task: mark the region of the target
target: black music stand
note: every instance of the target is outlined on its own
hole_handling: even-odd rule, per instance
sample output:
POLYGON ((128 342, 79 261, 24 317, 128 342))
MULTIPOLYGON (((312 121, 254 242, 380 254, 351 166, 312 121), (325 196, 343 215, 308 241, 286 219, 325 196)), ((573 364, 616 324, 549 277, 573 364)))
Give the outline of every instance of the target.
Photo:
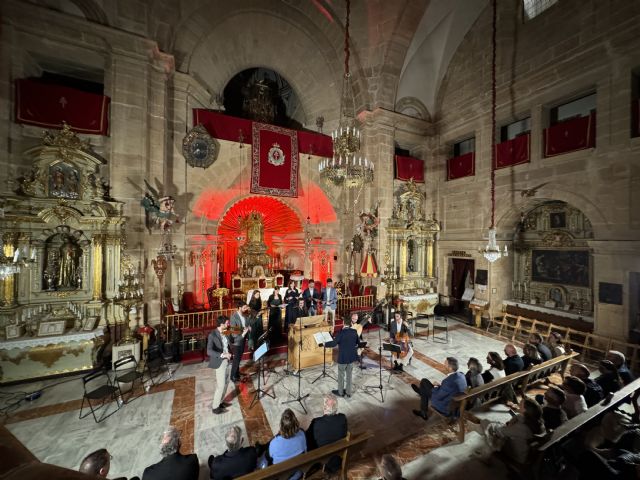
POLYGON ((298 394, 296 398, 291 400, 282 402, 282 404, 288 404, 294 402, 298 402, 306 415, 308 413, 302 401, 308 397, 309 397, 309 393, 303 396, 301 394, 301 359, 302 339, 302 335, 303 323, 301 320, 299 329, 300 333, 300 341, 298 347, 298 370, 297 374, 298 380, 298 394))
POLYGON ((251 409, 256 401, 258 401, 261 397, 268 396, 275 399, 275 394, 276 393, 272 394, 261 388, 261 378, 264 373, 263 363, 264 361, 264 357, 267 352, 269 348, 268 342, 264 342, 259 348, 255 350, 254 355, 254 362, 258 362, 258 370, 257 374, 258 382, 257 389, 255 390, 255 394, 249 408, 251 409))
POLYGON ((319 376, 310 383, 314 384, 317 381, 323 378, 328 377, 334 380, 334 382, 338 380, 326 371, 326 355, 327 347, 323 344, 318 343, 318 346, 322 346, 323 348, 323 369, 319 376))
MULTIPOLYGON (((402 350, 400 345, 398 345, 391 343, 383 343, 382 345, 382 349, 389 352, 390 360, 391 363, 393 363, 393 356, 395 353, 398 357, 399 356, 402 350)), ((393 376, 394 371, 391 367, 389 370, 389 377, 387 381, 387 383, 389 383, 392 376, 393 376)))
MULTIPOLYGON (((379 353, 379 384, 366 386, 364 388, 365 393, 373 395, 372 390, 379 390, 380 395, 381 403, 384 403, 384 389, 382 379, 382 356, 383 344, 381 338, 381 327, 378 330, 378 335, 379 345, 378 349, 379 353)), ((391 387, 387 386, 388 391, 394 389, 391 387)), ((398 347, 398 353, 400 350, 398 345, 398 347)), ((387 345, 392 345, 390 344, 384 344, 387 345)))

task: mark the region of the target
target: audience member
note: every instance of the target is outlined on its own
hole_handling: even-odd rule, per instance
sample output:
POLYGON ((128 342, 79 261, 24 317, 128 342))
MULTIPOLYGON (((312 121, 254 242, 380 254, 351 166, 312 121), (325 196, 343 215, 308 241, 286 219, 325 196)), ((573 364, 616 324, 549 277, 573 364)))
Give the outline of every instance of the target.
POLYGON ((550 332, 548 339, 548 345, 554 358, 558 356, 565 355, 567 350, 562 342, 562 335, 558 332, 550 332))
POLYGON ((393 456, 389 454, 383 455, 378 463, 378 469, 381 476, 381 480, 405 480, 402 474, 401 467, 397 460, 393 456))
POLYGON ((524 370, 524 362, 522 358, 518 356, 517 351, 515 346, 511 344, 507 344, 504 349, 504 352, 506 356, 503 360, 505 375, 508 375, 524 370))
POLYGON ((482 375, 484 383, 488 383, 496 379, 505 377, 504 364, 500 355, 496 352, 489 352, 486 359, 488 364, 490 368, 485 371, 482 375))
POLYGON ((529 338, 529 342, 535 346, 538 351, 543 362, 552 359, 552 353, 548 346, 545 343, 544 345, 542 337, 539 333, 535 332, 530 334, 529 338))
POLYGON ((605 396, 612 392, 616 392, 622 388, 622 382, 619 376, 618 370, 614 364, 609 360, 604 360, 599 363, 599 370, 601 375, 594 380, 601 386, 601 387, 605 396))
MULTIPOLYGON (((348 434, 347 417, 342 413, 338 413, 337 409, 338 405, 338 400, 336 396, 332 394, 327 394, 324 396, 323 409, 323 416, 314 418, 311 422, 306 432, 307 451, 338 441, 348 434)), ((335 455, 329 459, 325 467, 325 471, 331 474, 337 472, 341 466, 341 456, 335 455)))
POLYGON ((169 427, 163 434, 160 448, 163 459, 159 462, 146 468, 143 473, 142 480, 197 480, 199 475, 199 462, 196 454, 183 455, 179 452, 181 444, 180 433, 173 427, 169 427))
POLYGON ((570 419, 587 410, 587 405, 583 395, 585 391, 585 384, 578 378, 571 375, 566 375, 561 388, 565 391, 566 398, 563 404, 563 409, 567 415, 568 418, 570 419))
MULTIPOLYGON (((86 456, 82 461, 79 468, 80 472, 85 474, 98 476, 106 478, 110 469, 112 456, 110 454, 107 450, 103 448, 95 451, 86 456)), ((120 477, 114 480, 126 480, 126 477, 120 477)), ((139 480, 138 477, 134 477, 130 480, 139 480)))
POLYGON ((538 364, 542 363, 542 359, 535 345, 528 343, 523 346, 523 354, 522 358, 524 367, 524 371, 538 364))
POLYGON ((622 352, 611 350, 606 354, 606 359, 612 362, 617 369, 620 378, 622 382, 622 386, 626 386, 634 380, 634 376, 628 368, 626 364, 626 360, 625 356, 622 352))
POLYGON ((604 393, 602 387, 597 382, 590 378, 590 373, 587 367, 582 364, 573 364, 570 368, 570 374, 580 379, 585 385, 586 390, 585 391, 584 396, 588 409, 604 398, 604 393))
POLYGON ((467 365, 468 370, 465 377, 468 387, 473 388, 484 385, 484 380, 482 376, 482 366, 478 359, 474 357, 469 358, 467 365))
POLYGON ((225 435, 225 441, 227 449, 222 455, 216 456, 211 455, 208 460, 210 472, 210 478, 213 480, 230 480, 243 475, 253 472, 256 468, 258 455, 255 447, 252 446, 242 447, 244 441, 240 427, 236 425, 228 429, 225 435))
POLYGON ((450 404, 453 397, 466 391, 467 384, 464 375, 458 371, 459 366, 457 358, 447 357, 444 363, 447 373, 447 375, 442 382, 432 382, 425 378, 422 379, 419 386, 412 384, 412 389, 420 396, 421 400, 420 410, 413 410, 414 414, 426 420, 429 418, 427 413, 430 400, 432 407, 441 414, 447 416, 451 415, 450 404))
POLYGON ((271 440, 268 449, 268 453, 274 464, 280 463, 303 453, 307 452, 307 445, 304 431, 300 428, 299 423, 293 411, 287 408, 281 416, 279 433, 271 440))
POLYGON ((568 420, 567 416, 562 407, 566 400, 565 392, 560 388, 558 386, 552 385, 546 391, 544 395, 544 400, 542 410, 543 421, 546 429, 549 430, 554 430, 568 420))

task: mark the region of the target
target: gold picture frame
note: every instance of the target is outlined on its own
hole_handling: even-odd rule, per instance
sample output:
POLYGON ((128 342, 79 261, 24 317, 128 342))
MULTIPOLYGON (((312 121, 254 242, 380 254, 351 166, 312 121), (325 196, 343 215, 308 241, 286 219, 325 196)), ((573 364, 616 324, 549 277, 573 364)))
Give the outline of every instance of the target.
POLYGON ((54 321, 47 321, 39 323, 38 332, 37 336, 47 336, 60 335, 64 334, 66 325, 66 320, 58 320, 54 321))

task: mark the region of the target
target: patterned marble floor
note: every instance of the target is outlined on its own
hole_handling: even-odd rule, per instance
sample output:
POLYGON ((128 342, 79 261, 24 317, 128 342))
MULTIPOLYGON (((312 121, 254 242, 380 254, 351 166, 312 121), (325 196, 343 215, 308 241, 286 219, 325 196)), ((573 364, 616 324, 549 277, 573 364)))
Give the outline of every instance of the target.
MULTIPOLYGON (((110 477, 141 475, 144 468, 160 459, 159 442, 163 430, 170 424, 180 429, 183 435, 182 452, 197 452, 202 467, 200 479, 208 478, 208 455, 222 453, 224 449, 223 435, 229 426, 238 425, 243 429, 246 443, 269 440, 278 429, 280 415, 287 406, 293 409, 303 427, 307 426, 313 417, 321 415, 323 394, 337 387, 332 378, 322 378, 312 383, 321 374, 322 366, 304 369, 300 383, 301 393, 310 395, 304 401, 306 413, 298 402, 282 404, 297 397, 298 378, 283 375, 284 358, 269 360, 265 387, 275 398, 265 396, 251 407, 256 382, 255 377, 231 390, 228 397, 233 405, 224 415, 215 416, 210 411, 215 384, 213 371, 203 363, 177 367, 172 379, 153 389, 96 426, 91 416, 78 420, 82 386, 79 378, 37 382, 2 388, 0 400, 13 393, 45 389, 41 399, 20 404, 4 421, 11 432, 31 450, 40 460, 75 469, 85 453, 106 446, 113 456, 110 477)), ((383 370, 384 403, 380 401, 379 389, 367 390, 365 386, 379 386, 378 354, 378 333, 364 333, 369 346, 364 370, 354 368, 355 393, 352 398, 339 400, 339 410, 346 414, 351 432, 371 430, 374 436, 361 450, 352 454, 349 479, 378 478, 373 459, 383 453, 392 453, 402 462, 408 479, 430 478, 441 479, 456 478, 462 469, 473 468, 476 480, 506 478, 506 473, 498 466, 488 466, 482 461, 483 443, 479 436, 471 432, 462 446, 456 441, 454 431, 434 418, 425 423, 410 412, 418 406, 418 398, 409 385, 425 377, 435 381, 444 378, 442 361, 448 356, 457 357, 463 366, 471 355, 483 359, 489 350, 502 351, 505 341, 463 325, 450 325, 448 342, 420 336, 414 340, 415 357, 403 374, 391 376, 383 370)), ((509 418, 505 408, 497 406, 482 415, 501 420, 509 418)), ((327 370, 336 378, 337 369, 335 365, 327 370)), ((389 364, 387 358, 383 358, 383 367, 389 364)), ((253 367, 244 366, 248 373, 253 367)))

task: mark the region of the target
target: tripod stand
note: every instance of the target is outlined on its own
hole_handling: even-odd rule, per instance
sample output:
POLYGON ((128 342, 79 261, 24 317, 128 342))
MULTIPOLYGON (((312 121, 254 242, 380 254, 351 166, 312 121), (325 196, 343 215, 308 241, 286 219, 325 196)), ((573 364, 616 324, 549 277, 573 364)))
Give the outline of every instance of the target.
POLYGON ((249 408, 251 409, 256 401, 258 401, 261 397, 268 396, 275 399, 275 394, 272 394, 261 388, 261 378, 264 373, 264 356, 267 352, 269 348, 268 342, 264 342, 254 353, 254 362, 258 361, 258 369, 257 373, 258 383, 257 389, 255 391, 255 395, 251 403, 249 408))
MULTIPOLYGON (((378 336, 379 344, 378 349, 379 357, 378 361, 379 365, 379 385, 370 385, 364 387, 364 391, 372 396, 374 390, 379 390, 380 398, 382 403, 384 403, 384 389, 382 379, 382 354, 383 346, 381 338, 381 328, 378 328, 378 336)), ((392 387, 387 386, 387 390, 393 390, 392 387)))
POLYGON ((323 378, 328 377, 334 380, 334 382, 338 380, 326 371, 326 354, 327 348, 324 343, 323 346, 323 369, 319 376, 314 380, 310 383, 314 384, 317 381, 323 378))
POLYGON ((309 393, 301 397, 301 358, 302 340, 303 342, 302 333, 303 324, 301 320, 298 327, 300 333, 299 337, 298 354, 298 370, 297 374, 298 380, 298 394, 296 398, 288 401, 282 402, 282 404, 286 404, 294 402, 298 402, 306 415, 308 413, 302 401, 308 397, 309 397, 309 393))

